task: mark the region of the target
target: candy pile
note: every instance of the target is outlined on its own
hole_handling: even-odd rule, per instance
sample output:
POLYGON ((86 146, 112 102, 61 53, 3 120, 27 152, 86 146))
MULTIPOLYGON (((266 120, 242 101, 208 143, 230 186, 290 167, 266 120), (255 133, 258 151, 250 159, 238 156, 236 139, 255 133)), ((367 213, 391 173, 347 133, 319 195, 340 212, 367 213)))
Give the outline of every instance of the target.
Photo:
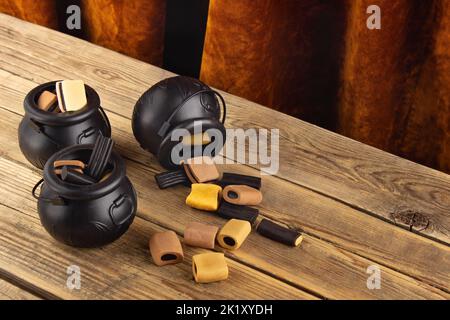
MULTIPOLYGON (((261 190, 261 178, 257 177, 225 172, 221 176, 216 166, 211 158, 203 157, 189 159, 182 163, 182 170, 164 172, 154 176, 158 186, 163 189, 180 184, 192 187, 185 204, 193 208, 205 211, 215 212, 219 216, 225 219, 230 219, 221 228, 192 221, 184 230, 184 244, 213 250, 216 242, 223 248, 230 250, 237 250, 242 246, 254 226, 257 232, 263 236, 290 246, 299 246, 303 238, 299 231, 282 226, 264 218, 258 223, 259 209, 250 206, 256 206, 262 202, 263 198, 261 190)), ((155 234, 151 237, 149 244, 151 255, 155 264, 159 266, 178 263, 184 259, 181 242, 173 231, 168 231, 155 234)), ((202 253, 194 256, 192 260, 192 270, 195 281, 203 283, 223 280, 228 277, 228 267, 223 253, 202 253)))

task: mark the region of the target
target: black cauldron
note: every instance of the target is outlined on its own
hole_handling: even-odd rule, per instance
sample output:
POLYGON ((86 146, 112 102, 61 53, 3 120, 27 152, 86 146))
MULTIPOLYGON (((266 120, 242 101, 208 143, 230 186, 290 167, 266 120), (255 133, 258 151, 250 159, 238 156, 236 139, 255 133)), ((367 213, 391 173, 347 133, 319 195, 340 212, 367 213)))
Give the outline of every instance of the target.
POLYGON ((48 158, 57 151, 68 146, 78 144, 87 144, 94 143, 99 132, 108 137, 112 136, 109 121, 100 104, 100 99, 96 91, 85 84, 85 89, 87 97, 87 105, 79 111, 60 113, 54 113, 41 110, 37 107, 37 102, 41 93, 46 90, 54 93, 56 80, 38 86, 30 91, 24 99, 24 103, 25 115, 19 126, 18 135, 20 149, 29 162, 42 170, 48 158))
POLYGON ((87 163, 94 145, 76 145, 65 148, 51 156, 44 167, 44 178, 35 185, 32 192, 34 197, 38 199, 38 211, 41 222, 44 227, 54 238, 68 245, 79 247, 96 247, 105 245, 117 239, 127 231, 135 216, 137 205, 137 198, 135 190, 126 175, 125 163, 118 153, 113 151, 108 164, 111 174, 103 181, 89 185, 81 185, 69 183, 62 180, 55 174, 53 164, 54 160, 77 159, 87 163), (36 195, 36 189, 43 182, 39 196, 36 195))
POLYGON ((180 164, 174 162, 172 156, 172 149, 181 141, 173 138, 174 129, 183 129, 191 135, 213 130, 220 135, 221 139, 212 138, 210 142, 203 145, 199 148, 192 147, 191 153, 183 158, 203 155, 203 150, 213 150, 211 157, 220 150, 225 142, 226 132, 223 124, 226 116, 226 107, 225 102, 221 95, 197 79, 181 76, 176 76, 161 81, 154 85, 141 96, 135 105, 132 120, 132 127, 134 135, 141 147, 155 155, 160 163, 166 168, 175 169, 180 164), (221 121, 220 119, 221 112, 218 97, 221 101, 223 109, 221 121), (210 144, 216 144, 215 148, 211 148, 210 144))

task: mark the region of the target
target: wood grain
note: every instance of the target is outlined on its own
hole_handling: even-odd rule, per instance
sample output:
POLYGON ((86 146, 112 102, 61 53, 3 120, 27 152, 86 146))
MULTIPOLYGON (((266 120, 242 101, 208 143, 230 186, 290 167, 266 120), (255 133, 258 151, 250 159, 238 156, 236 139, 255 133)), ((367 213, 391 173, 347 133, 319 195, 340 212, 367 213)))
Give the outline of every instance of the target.
MULTIPOLYGON (((450 176, 430 169, 314 126, 232 95, 224 94, 229 106, 228 127, 250 128, 272 128, 275 124, 280 129, 280 169, 277 176, 300 185, 409 230, 446 243, 450 243, 450 176)), ((81 78, 98 90, 105 107, 114 106, 114 112, 129 118, 135 102, 147 87, 173 74, 78 40, 5 16, 4 24, 0 31, 2 62, 2 69, 24 78, 40 83, 56 78, 81 78), (79 51, 79 57, 71 57, 71 50, 79 51), (52 52, 47 49, 48 43, 52 46, 52 52), (106 54, 108 59, 102 59, 106 54)))
POLYGON ((4 280, 0 279, 0 300, 39 300, 40 298, 4 280))
POLYGON ((166 230, 152 223, 136 218, 130 230, 120 240, 100 249, 79 249, 66 246, 53 240, 41 226, 36 210, 36 204, 30 194, 30 187, 40 175, 32 169, 23 167, 12 161, 0 158, 0 176, 2 181, 10 180, 0 192, 2 198, 6 199, 0 206, 1 217, 0 222, 0 237, 1 241, 0 260, 0 274, 5 271, 19 278, 38 286, 50 297, 69 299, 223 299, 314 299, 314 297, 277 280, 234 261, 227 259, 230 269, 230 279, 225 282, 217 283, 207 286, 195 285, 192 279, 190 260, 192 255, 206 251, 185 247, 185 262, 169 267, 161 268, 154 265, 151 261, 148 250, 148 239, 153 232, 166 230), (66 270, 69 265, 76 265, 80 267, 82 288, 78 290, 69 290, 66 286, 67 277, 66 270), (10 172, 17 172, 12 180, 10 172))
MULTIPOLYGON (((230 257, 294 285, 328 298, 402 298, 406 297, 429 298, 447 297, 448 294, 382 266, 384 290, 368 290, 365 284, 367 278, 366 269, 373 262, 335 247, 314 237, 306 237, 300 251, 275 243, 256 234, 252 234, 241 249, 234 253, 226 253, 230 257)), ((154 173, 146 167, 132 161, 127 161, 127 172, 138 192, 139 204, 139 216, 147 220, 182 234, 184 225, 191 221, 206 222, 220 226, 225 222, 216 216, 191 209, 184 204, 184 200, 188 193, 188 189, 182 188, 176 188, 162 191, 158 189, 155 183, 149 183, 153 178, 154 173)), ((14 182, 2 181, 12 169, 5 169, 2 176, 1 163, 0 159, 0 183, 4 184, 7 190, 15 190, 17 199, 9 197, 4 203, 11 207, 20 198, 27 211, 33 210, 35 203, 28 193, 34 183, 16 178, 14 182)), ((23 166, 29 166, 14 144, 10 143, 2 157, 17 164, 23 162, 23 166)), ((7 119, 10 124, 2 123, 3 128, 15 129, 10 122, 18 122, 20 117, 14 114, 0 118, 7 119)), ((112 116, 111 120, 115 128, 130 124, 121 117, 112 116)), ((122 146, 130 144, 119 136, 114 136, 117 145, 122 146)), ((436 258, 446 258, 441 253, 434 254, 436 258)), ((129 154, 120 147, 120 151, 125 157, 129 154)), ((7 111, 0 110, 0 114, 7 111)), ((134 148, 139 148, 136 143, 134 148)), ((31 168, 29 170, 39 171, 31 168)))
MULTIPOLYGON (((412 296, 419 297, 446 297, 448 273, 429 262, 425 264, 426 258, 441 259, 448 262, 448 252, 446 247, 389 225, 387 236, 378 244, 374 244, 377 233, 369 234, 367 238, 363 237, 365 222, 381 232, 386 223, 340 203, 277 177, 270 177, 269 188, 281 186, 280 192, 273 195, 274 206, 263 203, 265 214, 295 226, 309 225, 305 251, 307 256, 291 257, 286 249, 256 235, 250 237, 247 251, 238 252, 230 258, 245 263, 299 287, 304 287, 323 296, 332 298, 347 297, 383 298, 412 296), (385 262, 389 267, 382 267, 387 279, 387 292, 371 292, 358 286, 365 285, 365 267, 375 261, 385 262), (304 216, 306 222, 300 221, 295 212, 289 214, 293 207, 300 207, 298 194, 315 199, 304 203, 305 209, 313 208, 311 213, 304 216), (326 224, 326 217, 332 215, 334 206, 345 218, 345 223, 337 219, 333 222, 337 227, 336 231, 333 224, 326 224), (406 251, 410 240, 414 249, 420 248, 417 255, 409 260, 406 251), (389 235, 397 239, 406 237, 398 249, 388 243, 389 235), (351 220, 359 216, 357 228, 351 227, 351 220), (261 247, 273 247, 274 252, 264 253, 261 247), (391 269, 396 263, 406 275, 391 269), (434 288, 421 281, 437 284, 443 291, 434 288), (428 275, 427 268, 437 271, 435 276, 428 275), (357 230, 358 237, 352 239, 353 230, 357 230), (397 253, 404 253, 399 259, 394 258, 397 253), (321 270, 331 270, 325 277, 321 270), (287 207, 282 200, 291 199, 287 207), (321 240, 319 235, 326 236, 327 241, 321 240), (317 221, 312 217, 321 212, 317 221), (282 192, 287 192, 286 198, 282 198, 282 192), (414 271, 416 264, 419 271, 414 271)), ((186 220, 205 219, 214 223, 222 223, 218 218, 188 209, 181 203, 174 203, 173 199, 182 199, 187 190, 177 188, 160 193, 152 182, 154 173, 162 170, 151 155, 143 153, 131 136, 129 118, 134 101, 143 87, 170 73, 152 68, 103 49, 87 44, 94 54, 111 54, 111 63, 109 67, 100 60, 95 62, 87 57, 83 64, 78 64, 57 49, 46 56, 42 54, 44 48, 37 39, 29 40, 18 33, 0 28, 0 41, 7 43, 0 50, 0 57, 8 57, 7 61, 0 59, 0 75, 2 90, 1 107, 22 114, 21 102, 25 93, 39 83, 55 78, 80 76, 99 91, 104 105, 115 113, 108 113, 114 127, 113 133, 121 152, 127 157, 146 163, 146 167, 132 160, 128 162, 130 175, 140 190, 146 190, 138 194, 144 203, 145 213, 140 210, 139 215, 143 218, 180 232, 180 228, 186 220), (26 51, 33 50, 33 60, 25 54, 15 54, 14 45, 25 46, 26 51), (142 74, 134 71, 139 66, 148 73, 140 79, 133 76, 142 74), (123 71, 113 68, 116 61, 123 60, 123 71), (109 77, 114 86, 106 87, 105 80, 109 77), (43 68, 41 63, 54 64, 51 68, 43 68), (62 64, 56 64, 52 58, 57 58, 62 64), (188 214, 179 215, 180 210, 188 214), (150 76, 154 79, 143 79, 150 76), (78 68, 84 68, 82 73, 78 68), (109 73, 112 68, 115 73, 109 73)), ((15 132, 20 117, 10 115, 0 119, 7 119, 5 125, 11 133, 5 136, 5 147, 1 155, 7 160, 21 165, 28 166, 15 143, 8 138, 15 132)), ((240 111, 257 107, 245 101, 232 107, 231 121, 246 121, 252 125, 256 122, 255 117, 239 120, 240 111)), ((293 119, 270 111, 271 119, 293 119)), ((328 132, 312 127, 316 134, 327 136, 328 132)), ((310 128, 301 122, 295 121, 302 130, 310 128)), ((233 105, 238 98, 227 96, 233 105)), ((343 139, 335 135, 334 140, 338 143, 343 139)), ((33 210, 33 203, 30 198, 29 210, 33 210)), ((68 44, 61 43, 54 48, 64 47, 68 44)), ((295 165, 283 160, 282 165, 295 165)), ((370 149, 374 155, 381 152, 370 149)), ((261 107, 262 113, 268 110, 261 107)), ((411 168, 423 168, 415 165, 411 168)))

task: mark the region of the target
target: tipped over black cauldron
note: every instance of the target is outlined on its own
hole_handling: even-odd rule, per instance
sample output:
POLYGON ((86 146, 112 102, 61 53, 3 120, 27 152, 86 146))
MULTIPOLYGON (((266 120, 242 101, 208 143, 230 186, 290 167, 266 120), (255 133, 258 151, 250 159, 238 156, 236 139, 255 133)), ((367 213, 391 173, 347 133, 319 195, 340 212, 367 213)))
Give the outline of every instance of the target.
POLYGON ((181 76, 177 76, 162 80, 146 91, 139 99, 135 105, 132 120, 132 127, 135 137, 142 147, 156 156, 161 165, 168 169, 175 169, 180 164, 173 161, 172 150, 181 140, 173 140, 175 129, 184 129, 192 135, 202 132, 214 130, 222 135, 221 139, 212 138, 210 142, 203 144, 200 148, 191 146, 192 150, 189 155, 181 156, 185 158, 197 156, 205 150, 220 150, 225 142, 226 134, 224 124, 226 109, 226 105, 221 95, 197 79, 181 76), (211 148, 210 144, 215 144, 216 148, 211 148), (221 112, 219 99, 223 107, 221 112))

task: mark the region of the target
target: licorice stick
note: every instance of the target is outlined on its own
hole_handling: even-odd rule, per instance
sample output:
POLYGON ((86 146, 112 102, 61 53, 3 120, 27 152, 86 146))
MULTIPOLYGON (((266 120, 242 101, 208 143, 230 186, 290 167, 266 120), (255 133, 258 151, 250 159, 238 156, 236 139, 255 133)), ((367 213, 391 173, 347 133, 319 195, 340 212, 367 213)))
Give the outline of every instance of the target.
POLYGON ((187 177, 184 170, 180 168, 180 170, 173 171, 169 171, 157 174, 154 176, 157 184, 160 189, 164 189, 179 184, 190 185, 190 181, 187 177))
POLYGON ((96 180, 100 179, 104 172, 108 164, 114 143, 112 139, 107 137, 103 137, 103 135, 98 135, 90 158, 88 164, 88 168, 87 174, 96 180))
POLYGON ((218 184, 223 188, 229 185, 246 185, 252 187, 256 189, 260 189, 261 187, 261 178, 259 177, 244 175, 240 174, 230 173, 224 172, 218 184))
POLYGON ((93 158, 92 164, 93 165, 88 168, 89 170, 89 174, 93 177, 95 176, 99 166, 101 158, 101 156, 104 151, 104 150, 106 143, 105 137, 101 136, 98 142, 98 146, 97 143, 94 147, 95 150, 96 148, 95 158, 93 158))
MULTIPOLYGON (((67 167, 75 171, 81 173, 79 174, 83 174, 82 168, 81 170, 79 167, 69 166, 67 167)), ((54 169, 54 173, 57 175, 61 175, 62 171, 63 170, 59 168, 55 168, 57 169, 54 169)))
POLYGON ((259 224, 256 231, 263 236, 273 240, 290 246, 295 246, 293 247, 299 246, 303 239, 301 233, 295 230, 284 227, 269 220, 263 219, 259 224))
POLYGON ((75 170, 71 169, 67 166, 64 166, 61 171, 61 179, 64 181, 70 182, 71 183, 85 185, 92 184, 96 183, 96 180, 95 180, 89 176, 82 174, 81 174, 75 170))
POLYGON ((237 219, 249 221, 253 226, 259 214, 259 210, 255 208, 250 207, 231 204, 226 202, 222 202, 217 212, 219 216, 225 219, 237 219))
POLYGON ((102 176, 107 166, 112 152, 113 146, 114 143, 112 139, 108 138, 100 156, 99 163, 97 167, 97 170, 94 177, 96 179, 100 179, 102 176))
POLYGON ((87 166, 89 170, 88 171, 92 170, 92 166, 93 167, 95 162, 96 162, 98 151, 99 153, 99 146, 101 142, 101 140, 103 136, 102 134, 99 134, 97 137, 89 160, 87 166))
POLYGON ((262 200, 262 195, 261 191, 255 188, 245 185, 227 185, 223 190, 223 199, 227 202, 237 205, 258 205, 262 200))

